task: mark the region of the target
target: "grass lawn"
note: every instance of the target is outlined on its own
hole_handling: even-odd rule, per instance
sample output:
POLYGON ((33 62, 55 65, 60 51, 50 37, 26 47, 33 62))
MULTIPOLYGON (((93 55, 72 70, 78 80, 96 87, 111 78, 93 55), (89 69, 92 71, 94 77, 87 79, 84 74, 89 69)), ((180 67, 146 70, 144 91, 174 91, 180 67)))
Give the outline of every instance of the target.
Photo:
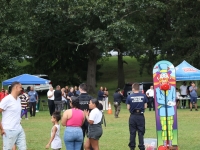
MULTIPOLYGON (((122 104, 122 108, 120 114, 120 118, 115 119, 113 115, 114 114, 110 115, 105 112, 107 127, 103 127, 103 135, 100 140, 100 150, 129 150, 128 147, 129 138, 128 123, 129 113, 126 109, 125 104, 122 104)), ((21 122, 26 134, 28 150, 40 150, 45 149, 45 145, 46 145, 50 137, 50 132, 52 125, 50 119, 51 118, 48 111, 41 111, 36 114, 36 117, 29 118, 29 120, 23 119, 21 122)), ((194 111, 190 112, 189 109, 178 109, 178 125, 179 129, 178 134, 178 142, 181 150, 199 150, 198 146, 199 142, 199 135, 198 130, 199 132, 200 117, 199 112, 194 111)), ((156 138, 155 123, 155 112, 146 110, 145 114, 146 122, 146 129, 145 138, 156 138)), ((64 127, 61 127, 61 137, 63 140, 64 127)), ((2 147, 2 140, 0 143, 0 147, 2 147)), ((63 149, 65 149, 64 146, 64 141, 63 144, 63 149)), ((113 107, 111 111, 114 111, 113 107)), ((138 139, 137 142, 138 145, 138 139)))
MULTIPOLYGON (((103 127, 103 135, 100 140, 100 150, 129 150, 128 145, 129 140, 128 121, 129 117, 129 113, 126 109, 125 104, 122 104, 122 108, 118 119, 115 119, 113 114, 109 115, 105 112, 107 127, 103 127)), ((44 149, 50 137, 50 132, 52 125, 50 119, 51 118, 48 111, 44 111, 40 110, 34 118, 29 118, 29 120, 22 120, 22 125, 26 133, 28 150, 40 150, 44 149)), ((197 112, 195 111, 190 112, 189 109, 178 109, 178 143, 181 150, 199 150, 198 146, 199 142, 198 140, 200 137, 199 133, 200 115, 200 111, 197 112)), ((100 86, 106 86, 109 90, 109 102, 113 102, 112 95, 117 87, 117 57, 110 57, 109 61, 105 61, 100 71, 104 73, 100 78, 100 79, 97 83, 97 91, 100 86)), ((152 81, 152 75, 147 75, 145 72, 141 77, 139 74, 139 66, 135 58, 128 57, 124 57, 127 64, 124 64, 125 78, 125 82, 137 82, 152 81)), ((150 113, 148 110, 145 112, 146 124, 146 129, 145 138, 156 138, 155 112, 151 111, 150 113)), ((61 127, 61 137, 63 140, 64 127, 61 127)), ((46 95, 42 95, 40 99, 46 99, 46 95)), ((1 137, 0 146, 2 148, 2 139, 1 137)), ((64 141, 63 144, 63 149, 65 149, 64 146, 64 141)), ((112 111, 114 111, 113 106, 112 107, 112 111)), ((138 139, 137 142, 138 145, 138 139)))

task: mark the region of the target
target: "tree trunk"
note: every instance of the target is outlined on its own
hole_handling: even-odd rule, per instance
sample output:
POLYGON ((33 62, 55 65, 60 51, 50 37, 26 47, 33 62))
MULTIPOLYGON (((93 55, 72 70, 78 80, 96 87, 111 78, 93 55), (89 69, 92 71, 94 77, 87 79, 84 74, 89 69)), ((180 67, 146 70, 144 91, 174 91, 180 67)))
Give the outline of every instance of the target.
POLYGON ((118 53, 118 87, 116 88, 123 88, 125 83, 124 69, 123 66, 123 59, 122 52, 121 54, 119 50, 118 53))
POLYGON ((87 78, 87 92, 91 94, 96 94, 96 89, 95 91, 96 85, 96 71, 97 61, 97 57, 98 49, 93 49, 95 50, 91 50, 89 57, 88 63, 87 78))

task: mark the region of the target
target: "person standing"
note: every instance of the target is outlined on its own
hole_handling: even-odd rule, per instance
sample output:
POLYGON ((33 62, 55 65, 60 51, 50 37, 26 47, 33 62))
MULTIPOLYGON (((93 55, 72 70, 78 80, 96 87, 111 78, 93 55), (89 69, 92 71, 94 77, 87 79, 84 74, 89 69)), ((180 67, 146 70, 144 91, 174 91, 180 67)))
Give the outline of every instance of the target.
POLYGON ((148 97, 148 102, 149 110, 150 112, 152 107, 153 107, 153 111, 155 111, 155 107, 154 96, 154 91, 153 86, 150 86, 150 90, 149 88, 146 92, 146 96, 148 97))
POLYGON ((105 97, 104 98, 104 104, 105 102, 104 106, 105 104, 104 110, 108 110, 108 99, 109 93, 107 87, 104 88, 104 93, 105 97))
POLYGON ((128 109, 130 113, 129 122, 130 142, 129 143, 130 150, 134 150, 136 146, 136 140, 135 142, 136 135, 136 131, 138 131, 139 144, 138 146, 140 150, 145 150, 144 142, 145 126, 145 121, 144 112, 147 107, 147 104, 148 100, 145 94, 140 93, 139 90, 139 85, 138 83, 134 83, 132 86, 132 89, 133 93, 128 96, 126 100, 127 108, 128 109))
POLYGON ((2 89, 0 93, 0 102, 5 96, 5 91, 2 87, 2 89))
POLYGON ((74 97, 74 88, 72 87, 70 87, 70 91, 68 92, 67 99, 67 105, 68 109, 72 108, 70 106, 70 100, 73 95, 74 97))
POLYGON ((103 105, 103 111, 105 109, 104 98, 105 94, 104 96, 104 91, 102 86, 101 86, 99 91, 98 92, 97 100, 103 105))
POLYGON ((30 117, 35 116, 36 112, 36 103, 38 103, 38 95, 36 91, 34 91, 33 85, 30 89, 29 93, 28 91, 29 101, 30 115, 30 117))
POLYGON ((55 110, 54 97, 54 91, 53 87, 50 87, 48 93, 47 91, 48 102, 49 112, 51 116, 52 116, 52 115, 55 110))
POLYGON ((91 111, 90 113, 89 110, 84 110, 85 115, 88 122, 89 123, 88 128, 88 137, 84 145, 85 150, 90 150, 92 146, 93 150, 99 150, 99 140, 103 133, 102 126, 101 127, 102 115, 102 108, 103 108, 101 103, 96 99, 91 99, 89 105, 89 109, 90 107, 91 111))
POLYGON ((83 142, 83 133, 81 127, 84 122, 85 118, 84 114, 82 110, 80 110, 80 106, 78 97, 72 96, 70 99, 70 103, 71 109, 66 110, 63 114, 62 120, 61 122, 63 126, 66 126, 64 133, 64 139, 65 145, 67 150, 80 150, 83 142))
POLYGON ((62 101, 62 94, 61 89, 59 85, 58 86, 57 84, 56 89, 54 92, 54 97, 55 111, 57 111, 61 112, 63 104, 62 101))
MULTIPOLYGON (((180 87, 180 91, 181 97, 186 98, 187 96, 187 84, 185 80, 182 85, 180 87)), ((186 108, 186 99, 183 99, 182 102, 182 107, 181 105, 182 110, 184 108, 186 108)))
POLYGON ((21 112, 21 119, 25 114, 25 119, 28 120, 28 106, 29 98, 28 94, 24 91, 24 88, 22 88, 21 95, 19 95, 19 97, 21 100, 22 111, 21 112))
POLYGON ((113 95, 114 100, 115 114, 114 112, 115 118, 119 118, 118 117, 120 111, 121 105, 120 104, 123 97, 123 95, 120 90, 120 89, 119 87, 113 95))
POLYGON ((63 88, 61 89, 62 95, 62 110, 65 111, 65 104, 66 106, 66 110, 67 108, 67 97, 65 92, 65 88, 63 88))
POLYGON ((62 143, 60 137, 60 128, 59 121, 61 118, 60 112, 53 112, 52 115, 51 121, 53 124, 53 126, 51 130, 51 137, 47 145, 46 144, 46 148, 47 150, 50 146, 51 144, 51 148, 54 150, 60 150, 62 147, 62 143))
MULTIPOLYGON (((80 109, 84 111, 85 110, 89 110, 89 103, 92 98, 87 92, 87 85, 84 83, 83 83, 79 85, 79 88, 80 94, 78 98, 79 98, 80 109)), ((85 121, 81 127, 82 128, 83 136, 83 140, 88 131, 88 123, 86 119, 85 121)), ((84 150, 83 144, 82 143, 81 150, 84 150)))
POLYGON ((197 106, 197 96, 198 98, 197 91, 197 87, 196 87, 194 82, 192 82, 190 88, 189 87, 190 95, 190 111, 192 111, 192 107, 194 103, 195 109, 197 111, 198 111, 197 106))
POLYGON ((27 150, 26 143, 25 133, 22 127, 20 122, 21 120, 21 101, 19 97, 18 97, 20 94, 22 89, 22 85, 18 82, 13 82, 11 85, 11 94, 10 94, 3 99, 2 100, 0 104, 0 111, 2 114, 2 120, 0 123, 1 135, 3 135, 3 150, 11 150, 14 145, 15 145, 15 143, 19 150, 27 150))

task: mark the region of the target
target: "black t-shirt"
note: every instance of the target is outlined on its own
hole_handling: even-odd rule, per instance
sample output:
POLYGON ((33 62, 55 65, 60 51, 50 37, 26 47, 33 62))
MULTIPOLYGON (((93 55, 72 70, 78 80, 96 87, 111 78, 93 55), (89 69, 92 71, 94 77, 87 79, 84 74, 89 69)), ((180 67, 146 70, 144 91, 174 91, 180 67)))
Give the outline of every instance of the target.
POLYGON ((78 96, 79 100, 80 108, 82 110, 89 110, 89 101, 93 98, 87 93, 82 93, 78 96))
POLYGON ((122 103, 121 102, 121 101, 123 97, 120 93, 116 92, 113 94, 114 102, 122 103))
POLYGON ((61 90, 55 90, 54 93, 54 101, 61 101, 62 99, 62 94, 61 90))

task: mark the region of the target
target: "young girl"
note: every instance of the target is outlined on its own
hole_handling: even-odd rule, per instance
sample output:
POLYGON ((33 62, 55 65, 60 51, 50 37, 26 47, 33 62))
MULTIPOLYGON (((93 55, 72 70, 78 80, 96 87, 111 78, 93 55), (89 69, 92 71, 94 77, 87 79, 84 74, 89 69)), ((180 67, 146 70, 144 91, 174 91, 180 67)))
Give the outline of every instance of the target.
POLYGON ((51 132, 51 137, 47 145, 46 144, 46 148, 47 150, 50 146, 51 143, 51 148, 54 150, 60 150, 62 147, 62 143, 60 137, 60 129, 59 120, 61 119, 61 115, 60 112, 54 112, 52 115, 51 121, 53 124, 53 126, 51 132))
POLYGON ((99 145, 98 141, 102 134, 103 133, 101 124, 102 118, 102 111, 101 111, 103 108, 101 103, 96 99, 91 99, 89 104, 89 108, 92 109, 92 110, 89 115, 89 111, 84 110, 86 117, 86 118, 89 124, 88 129, 88 138, 85 143, 84 148, 85 146, 85 150, 90 150, 90 146, 92 146, 93 150, 99 150, 99 145))

